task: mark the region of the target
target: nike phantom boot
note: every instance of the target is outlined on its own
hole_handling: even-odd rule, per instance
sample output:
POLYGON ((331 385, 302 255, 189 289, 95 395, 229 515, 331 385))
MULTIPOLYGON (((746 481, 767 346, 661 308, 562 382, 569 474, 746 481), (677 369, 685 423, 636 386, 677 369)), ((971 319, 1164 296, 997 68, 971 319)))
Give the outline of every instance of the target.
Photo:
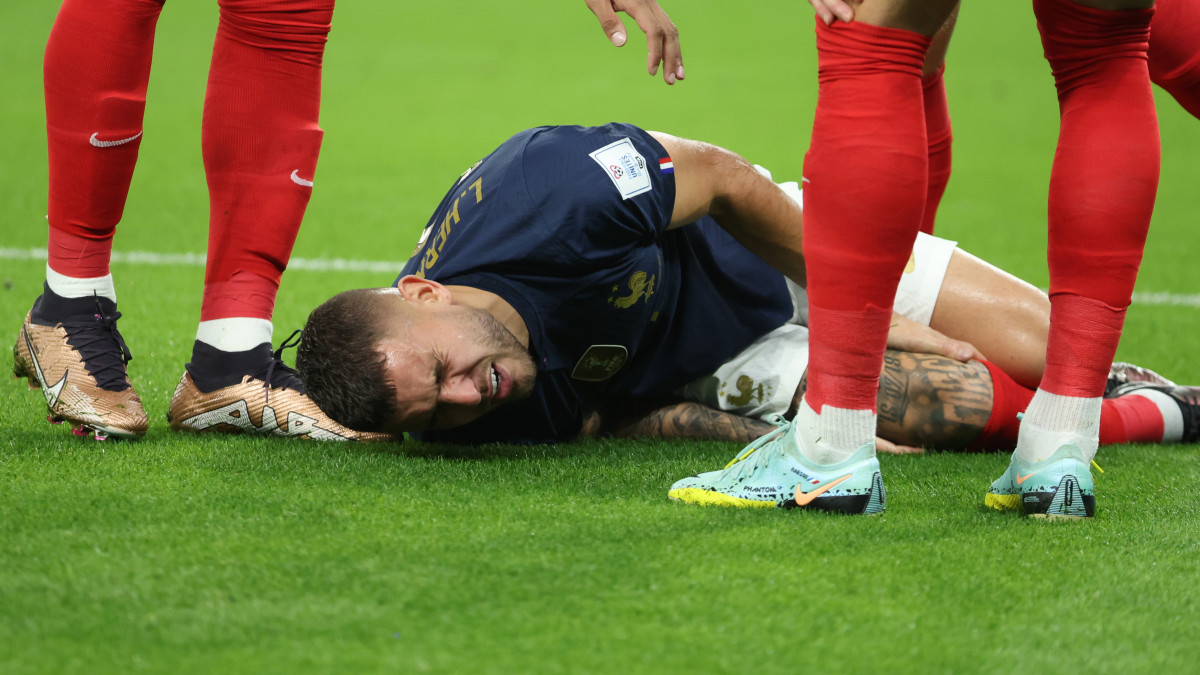
POLYGON ((722 470, 704 473, 680 480, 667 492, 670 499, 692 504, 746 508, 801 508, 839 513, 868 515, 881 513, 885 510, 886 496, 874 445, 865 445, 844 461, 828 465, 817 465, 810 462, 799 453, 793 424, 776 416, 777 429, 752 442, 722 470))
POLYGON ((198 432, 244 433, 332 441, 396 441, 400 439, 389 434, 358 432, 342 426, 327 416, 309 397, 297 372, 282 361, 282 351, 291 345, 286 341, 273 353, 268 342, 246 352, 224 352, 198 341, 194 344, 193 355, 175 391, 169 406, 168 421, 173 430, 198 432))
POLYGON ((985 506, 999 510, 1022 510, 1026 516, 1056 520, 1072 520, 1095 516, 1094 486, 1089 462, 1084 459, 1082 451, 1076 445, 1068 443, 1062 446, 1049 458, 1032 462, 1019 458, 1015 452, 1005 473, 992 483, 985 497, 985 506))
POLYGON ((97 440, 116 438, 139 438, 147 432, 148 421, 139 398, 128 378, 126 365, 133 358, 115 324, 121 315, 117 310, 115 302, 103 297, 63 298, 44 286, 44 291, 26 317, 14 348, 14 376, 28 379, 30 388, 41 388, 51 415, 46 418, 54 424, 69 422, 77 436, 91 435, 97 440))

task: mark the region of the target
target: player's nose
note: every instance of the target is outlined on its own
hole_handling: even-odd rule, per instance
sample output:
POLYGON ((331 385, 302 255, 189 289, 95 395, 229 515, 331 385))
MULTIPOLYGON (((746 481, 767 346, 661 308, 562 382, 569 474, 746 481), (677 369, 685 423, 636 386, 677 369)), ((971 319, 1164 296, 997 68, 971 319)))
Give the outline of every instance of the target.
POLYGON ((468 376, 458 376, 445 381, 441 390, 440 402, 461 405, 476 405, 482 401, 482 394, 476 383, 468 376))

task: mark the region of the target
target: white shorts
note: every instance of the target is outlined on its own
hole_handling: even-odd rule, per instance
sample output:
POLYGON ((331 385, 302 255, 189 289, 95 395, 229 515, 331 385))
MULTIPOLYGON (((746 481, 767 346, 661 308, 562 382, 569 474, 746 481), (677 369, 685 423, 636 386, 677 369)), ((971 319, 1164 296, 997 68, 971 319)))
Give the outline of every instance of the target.
MULTIPOLYGON (((808 364, 807 294, 804 289, 787 280, 795 311, 792 320, 760 338, 711 374, 697 379, 676 392, 684 399, 743 416, 763 419, 787 412, 808 364)), ((928 326, 956 242, 922 234, 917 237, 912 254, 899 284, 894 305, 895 312, 928 326)), ((787 183, 779 186, 798 202, 802 199, 796 183, 787 183)))

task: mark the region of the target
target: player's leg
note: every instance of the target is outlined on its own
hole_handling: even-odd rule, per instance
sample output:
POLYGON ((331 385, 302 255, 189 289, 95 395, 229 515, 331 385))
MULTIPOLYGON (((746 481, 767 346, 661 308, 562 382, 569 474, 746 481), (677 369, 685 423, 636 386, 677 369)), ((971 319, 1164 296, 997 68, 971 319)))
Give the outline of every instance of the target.
POLYGON ((922 86, 928 151, 928 183, 921 227, 922 232, 932 235, 937 210, 948 183, 951 172, 952 156, 952 129, 944 81, 945 59, 960 7, 956 4, 949 17, 933 37, 923 68, 922 86))
MULTIPOLYGON (((961 362, 941 356, 887 350, 878 399, 878 436, 899 444, 947 450, 983 450, 1010 448, 1018 439, 1019 415, 1025 411, 1035 391, 1016 382, 995 364, 988 362, 961 362)), ((1158 385, 1134 382, 1117 388, 1102 401, 1099 438, 1101 445, 1124 443, 1194 443, 1200 435, 1200 388, 1175 385, 1158 385)))
POLYGON ((253 432, 332 439, 355 438, 359 435, 333 423, 309 400, 298 377, 273 354, 271 318, 280 278, 289 258, 311 191, 323 131, 318 126, 322 60, 334 5, 333 0, 219 0, 220 16, 206 94, 202 135, 203 155, 210 193, 209 245, 201 318, 191 360, 171 402, 169 417, 173 429, 253 432))
POLYGON ((1045 293, 1024 281, 960 249, 955 248, 936 298, 929 325, 945 335, 972 343, 990 360, 1024 386, 1035 388, 1041 380, 1044 367, 1047 335, 1049 328, 1050 303, 1045 293))
POLYGON ((1152 81, 1165 89, 1193 116, 1200 117, 1200 4, 1192 0, 1158 0, 1155 5, 1155 12, 1151 25, 1151 33, 1149 45, 1149 70, 1152 81))
POLYGON ((1086 517, 1095 511, 1089 464, 1097 448, 1102 396, 1133 289, 1156 192, 1159 167, 1158 128, 1146 62, 1152 2, 1140 0, 1088 0, 1089 7, 1069 0, 1034 0, 1044 50, 1054 73, 1060 101, 1060 134, 1051 177, 1049 215, 1049 246, 1051 317, 1045 370, 1039 389, 1024 416, 1012 466, 996 484, 1018 482, 1027 514, 1053 517, 1086 517))
POLYGON ((896 287, 922 220, 928 183, 928 155, 921 74, 930 41, 957 3, 952 1, 864 3, 856 7, 855 23, 817 24, 819 95, 813 133, 804 168, 806 183, 804 245, 808 270, 811 341, 809 389, 794 422, 802 458, 812 466, 816 489, 797 489, 798 502, 851 472, 856 482, 874 465, 875 399, 896 287))
POLYGON ((145 433, 148 424, 140 402, 127 377, 126 364, 131 357, 117 328, 116 293, 109 267, 114 230, 122 215, 140 145, 155 26, 162 6, 161 0, 65 0, 47 42, 44 66, 49 168, 48 261, 44 290, 26 319, 15 349, 15 372, 43 390, 54 420, 70 421, 81 435, 87 427, 104 436, 138 437, 145 433))

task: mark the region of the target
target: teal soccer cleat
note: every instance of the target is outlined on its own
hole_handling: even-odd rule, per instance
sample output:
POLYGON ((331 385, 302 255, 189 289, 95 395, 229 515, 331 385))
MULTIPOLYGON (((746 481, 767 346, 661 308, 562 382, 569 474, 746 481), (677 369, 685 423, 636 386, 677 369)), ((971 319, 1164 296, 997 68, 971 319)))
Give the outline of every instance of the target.
POLYGON ((880 514, 885 510, 886 496, 873 443, 862 446, 849 458, 836 464, 816 465, 805 459, 798 450, 794 426, 778 416, 774 421, 780 427, 750 444, 722 470, 708 472, 680 480, 667 492, 670 499, 692 504, 746 508, 803 508, 849 514, 880 514))
POLYGON ((1030 517, 1053 519, 1079 519, 1094 516, 1095 508, 1094 486, 1089 463, 1085 461, 1079 448, 1073 444, 1064 444, 1050 458, 1030 463, 1014 454, 1005 473, 993 483, 985 496, 985 506, 999 510, 1021 510, 1030 517))

